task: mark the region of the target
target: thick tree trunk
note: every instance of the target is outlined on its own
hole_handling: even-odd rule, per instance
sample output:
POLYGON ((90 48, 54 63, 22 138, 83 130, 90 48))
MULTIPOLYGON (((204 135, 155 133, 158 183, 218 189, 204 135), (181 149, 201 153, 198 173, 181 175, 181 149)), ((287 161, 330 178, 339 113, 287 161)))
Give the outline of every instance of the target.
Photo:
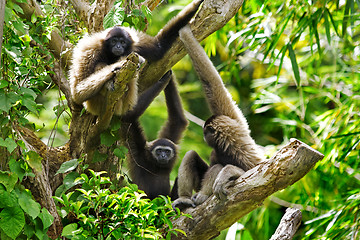
POLYGON ((266 198, 275 192, 283 189, 299 180, 309 172, 316 162, 322 159, 323 155, 300 141, 293 139, 289 144, 284 147, 272 158, 259 164, 254 168, 248 171, 237 180, 235 185, 228 190, 232 193, 228 196, 226 201, 221 201, 214 196, 212 196, 202 204, 194 208, 187 209, 185 213, 192 215, 191 219, 184 216, 173 221, 174 227, 185 231, 186 236, 181 234, 171 239, 209 239, 218 235, 220 231, 229 227, 239 219, 258 207, 259 207, 266 198))

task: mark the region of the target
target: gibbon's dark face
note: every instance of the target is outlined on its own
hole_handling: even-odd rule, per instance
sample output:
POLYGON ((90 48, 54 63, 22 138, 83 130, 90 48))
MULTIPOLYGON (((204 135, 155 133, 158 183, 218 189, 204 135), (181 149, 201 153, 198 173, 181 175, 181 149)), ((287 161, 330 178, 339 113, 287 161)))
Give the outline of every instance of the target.
POLYGON ((118 59, 122 56, 126 56, 130 54, 133 41, 128 33, 123 29, 119 27, 114 27, 107 35, 105 39, 105 43, 107 52, 112 55, 113 58, 118 59))
POLYGON ((159 139, 153 143, 150 150, 153 157, 156 161, 156 163, 160 166, 167 167, 167 166, 172 164, 176 158, 176 149, 174 144, 168 140, 166 139, 159 139))

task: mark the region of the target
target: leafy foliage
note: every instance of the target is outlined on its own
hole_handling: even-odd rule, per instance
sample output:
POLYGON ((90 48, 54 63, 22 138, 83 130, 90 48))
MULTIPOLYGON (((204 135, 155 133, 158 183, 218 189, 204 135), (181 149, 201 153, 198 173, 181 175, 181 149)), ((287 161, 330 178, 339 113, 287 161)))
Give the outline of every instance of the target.
MULTIPOLYGON (((25 174, 23 170, 14 171, 14 169, 18 163, 11 160, 12 172, 0 171, 0 238, 5 240, 10 239, 49 239, 46 234, 46 233, 53 222, 53 216, 49 213, 47 209, 41 207, 32 197, 31 193, 18 184, 19 178, 25 174), (20 173, 19 176, 16 172, 20 173)), ((21 165, 16 167, 21 168, 21 165)))
POLYGON ((150 201, 142 191, 138 192, 137 185, 132 185, 125 187, 114 193, 107 187, 111 184, 109 178, 103 176, 106 172, 96 172, 89 170, 89 178, 85 173, 76 179, 76 183, 81 183, 81 188, 77 188, 76 191, 72 191, 55 198, 62 206, 59 211, 62 217, 66 217, 69 222, 63 228, 62 236, 71 239, 163 239, 163 235, 166 235, 166 239, 170 239, 171 234, 177 234, 182 231, 173 228, 170 220, 177 217, 181 214, 172 209, 169 197, 160 197, 150 201))

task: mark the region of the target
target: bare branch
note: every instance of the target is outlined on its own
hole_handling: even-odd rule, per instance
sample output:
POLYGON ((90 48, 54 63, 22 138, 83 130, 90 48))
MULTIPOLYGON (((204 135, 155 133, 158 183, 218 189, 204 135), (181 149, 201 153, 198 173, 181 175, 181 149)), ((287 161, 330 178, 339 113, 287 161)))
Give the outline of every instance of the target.
POLYGON ((187 209, 185 213, 189 214, 193 217, 192 219, 184 217, 179 218, 173 221, 174 227, 184 230, 187 235, 186 237, 180 234, 172 239, 208 239, 217 236, 221 230, 225 229, 250 212, 260 206, 265 199, 273 193, 293 184, 304 176, 309 172, 316 162, 322 159, 323 155, 300 141, 293 139, 290 143, 281 149, 274 157, 269 160, 262 162, 254 168, 248 171, 237 180, 235 186, 229 188, 230 194, 225 202, 221 201, 214 196, 211 197, 202 204, 194 208, 187 209))
POLYGON ((293 237, 301 223, 302 215, 301 211, 299 209, 291 208, 287 208, 285 213, 280 222, 279 225, 270 240, 289 240, 293 239, 293 237))

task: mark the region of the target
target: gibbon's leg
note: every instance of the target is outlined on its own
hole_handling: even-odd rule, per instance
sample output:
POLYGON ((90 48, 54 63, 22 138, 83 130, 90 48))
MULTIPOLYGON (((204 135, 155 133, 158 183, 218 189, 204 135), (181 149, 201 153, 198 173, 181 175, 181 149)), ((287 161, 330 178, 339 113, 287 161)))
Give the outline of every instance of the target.
POLYGON ((188 124, 188 122, 184 114, 180 96, 178 91, 176 85, 175 79, 172 79, 168 84, 164 90, 166 101, 168 116, 168 120, 163 126, 161 130, 158 134, 159 138, 165 138, 170 140, 176 144, 181 140, 182 134, 185 130, 188 124))
POLYGON ((179 198, 175 200, 173 204, 173 208, 177 207, 181 210, 190 207, 196 207, 191 199, 193 190, 199 191, 201 187, 201 182, 205 174, 209 167, 208 166, 195 151, 191 150, 186 153, 180 165, 178 172, 178 192, 179 198))
POLYGON ((191 30, 189 24, 180 30, 179 33, 180 38, 184 45, 187 50, 188 55, 191 57, 194 67, 202 83, 207 100, 210 108, 213 115, 225 115, 231 118, 236 120, 245 127, 248 128, 247 122, 240 109, 237 107, 230 94, 225 87, 219 74, 214 66, 197 40, 194 36, 191 30))
POLYGON ((236 181, 239 177, 245 173, 246 172, 242 169, 236 166, 228 164, 224 167, 221 170, 217 176, 215 181, 212 187, 213 192, 217 198, 221 200, 225 200, 227 195, 229 194, 229 192, 228 188, 234 186, 236 181))
POLYGON ((213 192, 213 185, 218 175, 221 171, 223 167, 221 164, 216 164, 212 166, 211 166, 206 173, 202 181, 202 183, 201 190, 196 194, 192 197, 192 199, 195 204, 195 205, 199 205, 206 201, 213 192))
POLYGON ((95 72, 86 78, 76 84, 72 90, 72 94, 73 98, 76 103, 81 104, 92 97, 99 93, 102 88, 106 82, 110 80, 116 76, 116 72, 120 69, 123 64, 123 61, 120 61, 113 64, 106 66, 95 72))

